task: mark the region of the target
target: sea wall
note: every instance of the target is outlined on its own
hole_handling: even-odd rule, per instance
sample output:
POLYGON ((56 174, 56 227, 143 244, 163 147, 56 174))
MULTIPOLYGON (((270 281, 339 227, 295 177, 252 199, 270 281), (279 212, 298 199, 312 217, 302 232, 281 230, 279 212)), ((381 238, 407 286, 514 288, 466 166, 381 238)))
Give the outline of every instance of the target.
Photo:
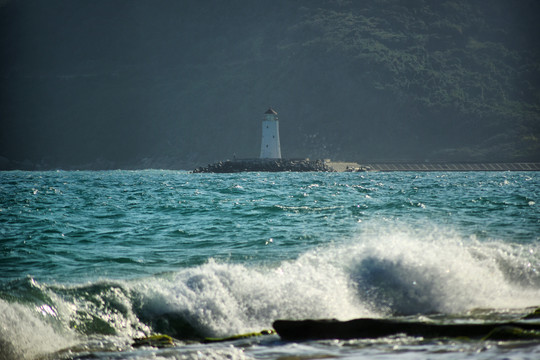
POLYGON ((428 171, 441 171, 445 172, 450 171, 540 171, 540 163, 535 163, 531 162, 527 163, 470 163, 466 162, 458 163, 414 163, 396 162, 392 163, 364 163, 363 166, 367 169, 371 171, 391 172, 394 171, 411 171, 415 172, 428 171))

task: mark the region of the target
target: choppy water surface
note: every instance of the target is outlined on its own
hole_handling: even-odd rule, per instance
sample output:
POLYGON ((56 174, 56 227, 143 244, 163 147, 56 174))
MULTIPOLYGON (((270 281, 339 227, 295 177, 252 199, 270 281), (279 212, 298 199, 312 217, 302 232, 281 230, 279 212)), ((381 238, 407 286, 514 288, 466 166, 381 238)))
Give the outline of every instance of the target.
POLYGON ((197 340, 269 329, 275 319, 391 317, 449 322, 515 320, 540 305, 540 175, 534 172, 458 173, 282 173, 198 174, 170 171, 112 171, 104 172, 0 172, 0 359, 39 358, 155 359, 193 359, 370 358, 539 358, 539 341, 468 341, 461 339, 428 339, 400 336, 368 340, 285 342, 276 335, 205 345, 197 340), (178 340, 171 348, 132 347, 134 338, 165 332, 178 340))

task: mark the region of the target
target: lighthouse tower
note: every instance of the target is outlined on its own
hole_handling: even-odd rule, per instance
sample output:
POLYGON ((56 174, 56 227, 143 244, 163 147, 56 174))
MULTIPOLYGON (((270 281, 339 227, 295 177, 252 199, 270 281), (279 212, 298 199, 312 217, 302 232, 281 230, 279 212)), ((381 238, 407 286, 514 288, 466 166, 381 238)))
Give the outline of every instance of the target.
POLYGON ((281 159, 281 155, 279 135, 279 124, 277 114, 271 107, 264 114, 264 118, 262 122, 262 135, 261 148, 260 159, 281 159))

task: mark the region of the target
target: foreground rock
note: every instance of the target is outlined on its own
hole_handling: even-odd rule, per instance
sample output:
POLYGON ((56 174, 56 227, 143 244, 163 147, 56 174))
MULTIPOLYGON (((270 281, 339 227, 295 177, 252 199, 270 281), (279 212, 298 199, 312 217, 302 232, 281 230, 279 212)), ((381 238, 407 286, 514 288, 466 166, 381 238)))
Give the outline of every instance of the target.
POLYGON ((282 339, 292 341, 304 340, 337 339, 376 338, 400 334, 405 334, 411 336, 420 336, 426 338, 448 337, 457 338, 461 337, 499 340, 522 339, 540 339, 540 323, 519 321, 510 322, 452 324, 429 323, 417 321, 405 321, 386 319, 378 319, 364 318, 347 321, 329 320, 278 320, 273 323, 273 327, 282 339))
POLYGON ((220 161, 205 167, 200 167, 194 170, 193 173, 227 173, 250 172, 333 172, 335 171, 322 160, 296 159, 244 159, 246 160, 220 161))

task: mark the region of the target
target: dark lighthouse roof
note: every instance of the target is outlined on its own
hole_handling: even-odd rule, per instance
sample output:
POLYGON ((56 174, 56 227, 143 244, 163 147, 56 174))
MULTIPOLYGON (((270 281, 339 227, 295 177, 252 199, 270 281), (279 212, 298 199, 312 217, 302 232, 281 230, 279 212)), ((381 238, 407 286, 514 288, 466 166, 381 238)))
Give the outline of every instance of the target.
POLYGON ((276 113, 271 107, 264 113, 267 114, 277 115, 277 111, 276 113))

